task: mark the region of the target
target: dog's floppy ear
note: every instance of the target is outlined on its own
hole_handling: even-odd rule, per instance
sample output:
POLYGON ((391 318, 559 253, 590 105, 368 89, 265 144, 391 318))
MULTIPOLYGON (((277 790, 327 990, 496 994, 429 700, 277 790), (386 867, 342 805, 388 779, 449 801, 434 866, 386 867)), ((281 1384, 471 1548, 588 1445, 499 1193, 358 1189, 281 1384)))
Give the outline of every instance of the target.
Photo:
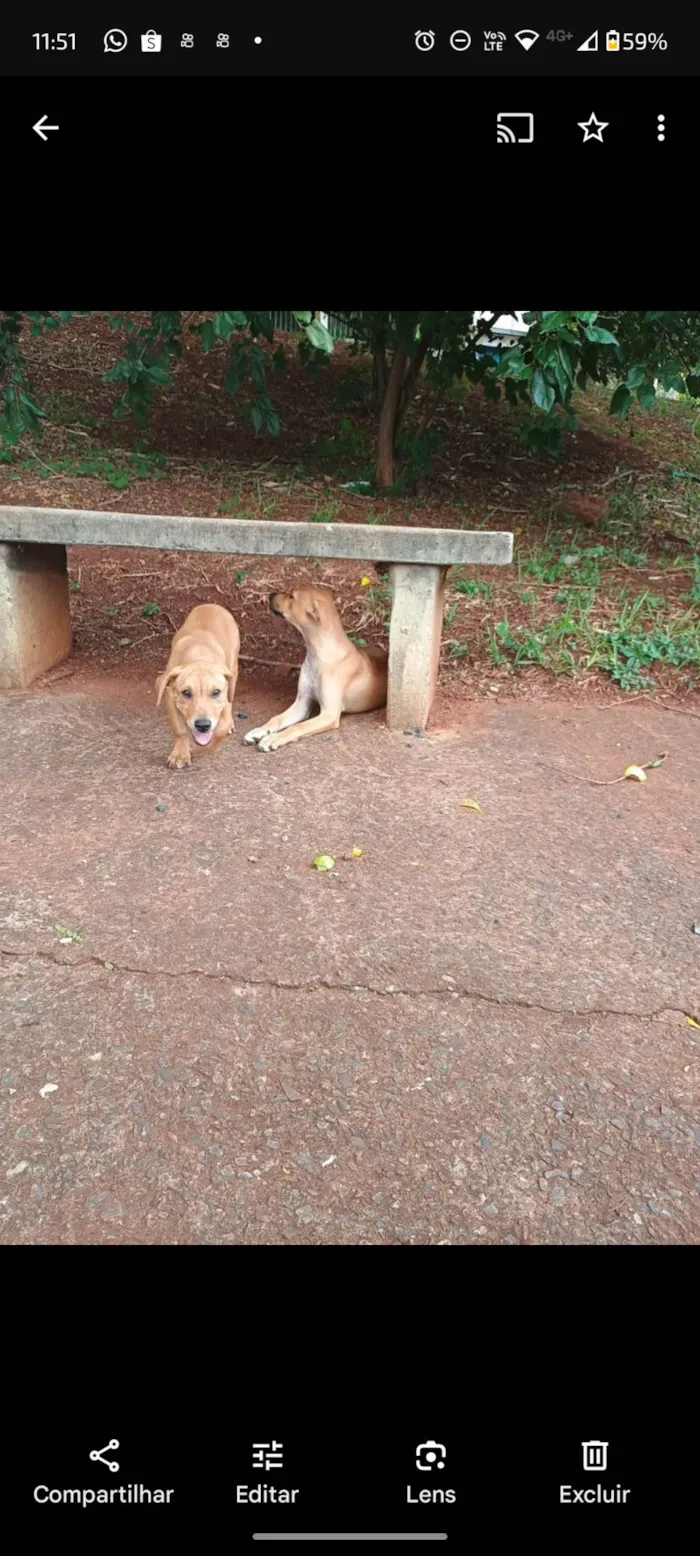
POLYGON ((159 705, 164 691, 168 682, 179 674, 183 667, 179 666, 168 668, 157 678, 155 683, 157 691, 157 706, 159 705))

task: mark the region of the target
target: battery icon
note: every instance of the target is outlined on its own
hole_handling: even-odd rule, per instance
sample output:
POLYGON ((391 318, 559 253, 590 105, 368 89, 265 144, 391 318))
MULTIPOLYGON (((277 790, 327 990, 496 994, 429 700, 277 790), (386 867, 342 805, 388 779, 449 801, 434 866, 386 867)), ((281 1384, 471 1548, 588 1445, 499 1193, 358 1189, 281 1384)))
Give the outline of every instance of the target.
POLYGON ((610 30, 606 32, 606 51, 619 51, 620 45, 620 36, 619 31, 610 30))

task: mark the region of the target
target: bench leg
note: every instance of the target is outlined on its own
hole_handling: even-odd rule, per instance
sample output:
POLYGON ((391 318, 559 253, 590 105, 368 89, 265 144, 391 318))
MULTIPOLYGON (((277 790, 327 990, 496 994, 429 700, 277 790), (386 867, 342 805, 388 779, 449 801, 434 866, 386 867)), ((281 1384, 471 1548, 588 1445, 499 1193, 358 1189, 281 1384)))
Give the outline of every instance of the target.
POLYGON ((393 591, 393 603, 390 628, 387 722, 391 729, 425 729, 436 688, 438 670, 444 603, 446 568, 419 564, 393 564, 389 568, 393 591))
POLYGON ((0 689, 25 687, 69 654, 71 649, 71 631, 68 582, 65 546, 44 544, 0 543, 0 689))

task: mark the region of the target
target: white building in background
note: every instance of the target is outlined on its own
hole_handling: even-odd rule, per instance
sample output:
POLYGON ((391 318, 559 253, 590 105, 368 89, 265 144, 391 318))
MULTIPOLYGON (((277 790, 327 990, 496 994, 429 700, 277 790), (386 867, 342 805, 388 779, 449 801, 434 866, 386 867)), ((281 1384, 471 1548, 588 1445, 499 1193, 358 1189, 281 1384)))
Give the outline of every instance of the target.
MULTIPOLYGON (((491 347, 500 346, 506 348, 517 345, 520 340, 529 333, 529 326, 524 323, 524 312, 518 312, 508 315, 501 315, 497 322, 479 338, 478 344, 491 347)), ((492 315, 482 312, 475 312, 474 317, 475 326, 482 319, 487 319, 492 315)))

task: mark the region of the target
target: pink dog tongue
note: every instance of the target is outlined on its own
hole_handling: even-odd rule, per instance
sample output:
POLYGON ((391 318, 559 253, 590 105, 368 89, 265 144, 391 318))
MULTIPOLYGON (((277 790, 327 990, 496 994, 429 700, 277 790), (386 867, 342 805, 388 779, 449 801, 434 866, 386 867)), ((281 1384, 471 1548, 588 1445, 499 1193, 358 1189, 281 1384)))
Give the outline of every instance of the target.
POLYGON ((199 731, 194 728, 192 732, 196 742, 202 745, 207 745, 210 741, 214 732, 213 728, 206 731, 199 731))

